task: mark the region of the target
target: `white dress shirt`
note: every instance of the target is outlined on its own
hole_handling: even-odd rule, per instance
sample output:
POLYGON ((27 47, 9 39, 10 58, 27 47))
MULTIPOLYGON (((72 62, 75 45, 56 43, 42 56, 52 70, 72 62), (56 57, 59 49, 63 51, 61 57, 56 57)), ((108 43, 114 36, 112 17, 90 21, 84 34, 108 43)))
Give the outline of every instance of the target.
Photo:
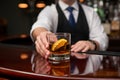
MULTIPOLYGON (((93 9, 93 8, 87 6, 82 4, 82 7, 85 13, 86 17, 89 27, 89 32, 90 30, 89 35, 90 39, 93 40, 98 41, 100 45, 100 50, 106 50, 106 49, 108 45, 108 38, 105 32, 104 33, 104 29, 99 18, 97 14, 93 9)), ((53 4, 51 5, 46 7, 40 12, 36 21, 32 26, 32 28, 30 32, 30 35, 33 40, 32 36, 32 33, 34 29, 39 27, 43 27, 50 31, 55 32, 56 32, 58 23, 58 15, 55 4, 53 4)), ((63 2, 61 1, 63 0, 59 0, 59 2, 58 2, 61 8, 67 19, 68 19, 69 15, 69 12, 65 9, 69 6, 63 2)), ((75 8, 75 10, 73 12, 75 20, 77 23, 78 11, 79 13, 78 9, 79 11, 78 7, 77 0, 76 1, 76 2, 71 6, 75 8)))

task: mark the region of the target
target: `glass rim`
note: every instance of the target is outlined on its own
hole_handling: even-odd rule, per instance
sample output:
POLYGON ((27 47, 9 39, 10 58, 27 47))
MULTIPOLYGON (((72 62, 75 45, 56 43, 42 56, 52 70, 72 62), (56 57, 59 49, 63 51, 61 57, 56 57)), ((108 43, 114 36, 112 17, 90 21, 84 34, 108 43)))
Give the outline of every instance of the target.
POLYGON ((57 32, 53 34, 67 34, 71 35, 71 33, 63 32, 57 32))

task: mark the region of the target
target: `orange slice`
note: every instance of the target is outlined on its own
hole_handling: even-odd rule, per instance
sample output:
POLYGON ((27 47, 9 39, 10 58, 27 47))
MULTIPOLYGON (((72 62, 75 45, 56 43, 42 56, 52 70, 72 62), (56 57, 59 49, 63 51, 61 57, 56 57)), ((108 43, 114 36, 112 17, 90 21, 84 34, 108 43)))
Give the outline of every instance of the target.
POLYGON ((52 51, 55 51, 64 46, 66 46, 64 45, 68 42, 67 41, 66 39, 59 39, 59 40, 55 42, 52 46, 52 51))

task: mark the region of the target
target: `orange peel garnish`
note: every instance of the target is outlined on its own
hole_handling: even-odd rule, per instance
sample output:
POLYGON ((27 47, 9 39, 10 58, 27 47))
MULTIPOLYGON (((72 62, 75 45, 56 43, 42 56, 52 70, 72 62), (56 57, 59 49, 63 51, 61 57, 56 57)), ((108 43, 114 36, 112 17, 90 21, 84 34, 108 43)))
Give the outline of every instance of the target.
POLYGON ((67 41, 66 39, 59 39, 59 40, 55 42, 52 46, 52 51, 55 51, 64 46, 66 46, 64 45, 68 42, 67 41))

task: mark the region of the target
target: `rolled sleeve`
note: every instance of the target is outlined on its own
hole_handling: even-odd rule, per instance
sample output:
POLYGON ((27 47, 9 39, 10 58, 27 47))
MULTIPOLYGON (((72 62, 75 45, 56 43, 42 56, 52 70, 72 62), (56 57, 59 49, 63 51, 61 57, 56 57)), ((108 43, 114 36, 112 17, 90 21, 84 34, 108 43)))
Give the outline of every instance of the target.
POLYGON ((92 21, 91 25, 90 26, 90 39, 93 40, 97 41, 99 44, 100 51, 101 50, 106 50, 108 46, 108 37, 104 30, 103 25, 102 25, 99 17, 96 12, 93 12, 93 16, 91 21, 92 21))
POLYGON ((51 17, 50 6, 48 6, 42 10, 38 15, 36 22, 32 25, 32 27, 30 31, 30 35, 33 41, 32 33, 34 30, 35 29, 39 27, 41 27, 46 28, 49 32, 51 30, 52 20, 51 21, 52 18, 51 17))

